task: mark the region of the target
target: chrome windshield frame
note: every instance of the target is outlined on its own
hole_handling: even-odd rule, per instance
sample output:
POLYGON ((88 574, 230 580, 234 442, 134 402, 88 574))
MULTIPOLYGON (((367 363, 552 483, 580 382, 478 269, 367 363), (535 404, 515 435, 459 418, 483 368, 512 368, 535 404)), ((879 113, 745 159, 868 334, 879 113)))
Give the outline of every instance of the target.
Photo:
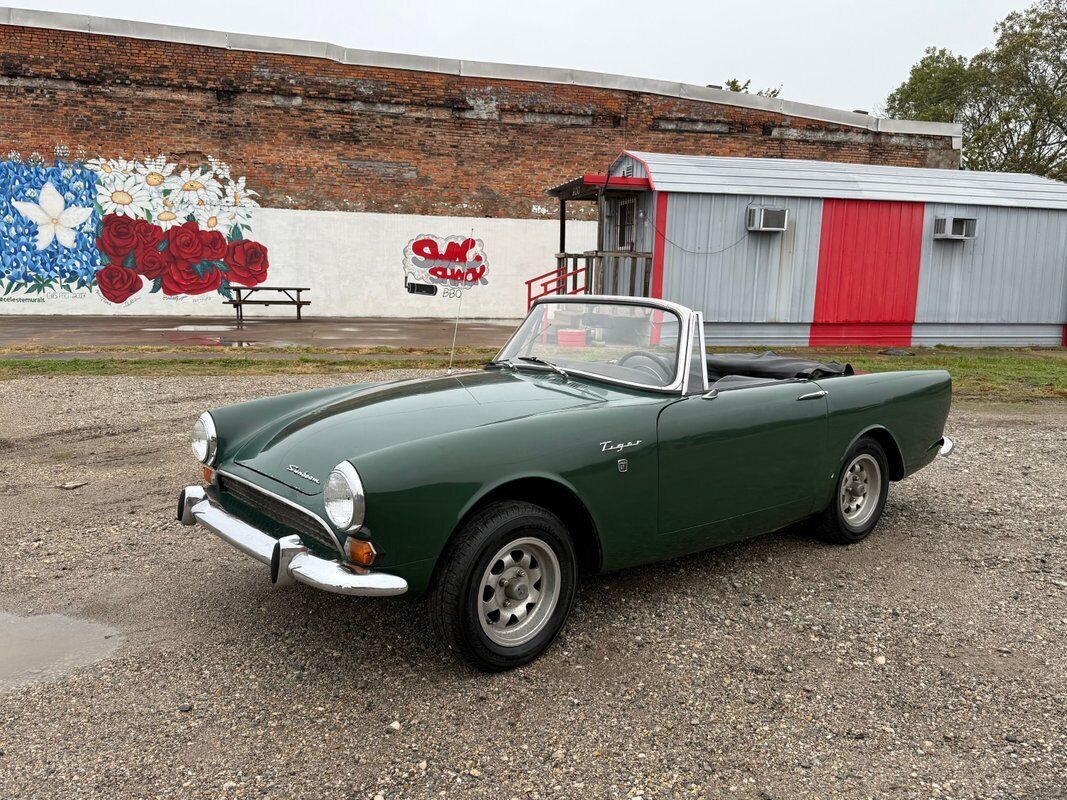
POLYGON ((569 365, 563 368, 569 374, 615 385, 667 394, 684 394, 688 383, 688 362, 691 355, 694 331, 694 312, 679 304, 655 298, 605 295, 551 295, 534 300, 526 317, 495 356, 493 360, 498 360, 501 354, 509 348, 524 324, 537 307, 548 303, 603 304, 640 306, 674 313, 678 317, 680 326, 678 349, 673 380, 669 385, 659 386, 622 380, 582 370, 569 365))

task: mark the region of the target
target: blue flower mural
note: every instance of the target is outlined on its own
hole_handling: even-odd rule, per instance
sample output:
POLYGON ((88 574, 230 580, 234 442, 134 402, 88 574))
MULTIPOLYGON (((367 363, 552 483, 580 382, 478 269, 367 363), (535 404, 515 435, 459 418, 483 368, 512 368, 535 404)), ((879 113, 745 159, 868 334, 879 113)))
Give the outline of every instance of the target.
POLYGON ((49 167, 37 160, 25 161, 15 157, 0 161, 0 278, 4 294, 19 291, 38 293, 50 289, 72 290, 93 285, 100 266, 100 254, 95 243, 97 230, 101 220, 100 209, 96 202, 96 175, 81 163, 58 160, 49 167))

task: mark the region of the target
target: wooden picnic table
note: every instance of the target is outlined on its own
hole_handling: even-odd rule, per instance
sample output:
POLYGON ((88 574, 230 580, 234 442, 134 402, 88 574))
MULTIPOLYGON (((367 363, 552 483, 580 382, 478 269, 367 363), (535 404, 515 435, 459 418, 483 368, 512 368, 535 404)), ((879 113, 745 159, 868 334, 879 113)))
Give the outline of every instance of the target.
POLYGON ((310 305, 310 300, 303 300, 300 293, 310 291, 309 287, 260 286, 248 287, 231 286, 231 290, 234 294, 234 299, 225 301, 235 308, 238 327, 244 326, 244 305, 259 305, 263 306, 278 305, 291 305, 296 307, 296 317, 299 322, 302 318, 302 307, 310 305), (259 293, 274 294, 261 299, 251 297, 259 293))

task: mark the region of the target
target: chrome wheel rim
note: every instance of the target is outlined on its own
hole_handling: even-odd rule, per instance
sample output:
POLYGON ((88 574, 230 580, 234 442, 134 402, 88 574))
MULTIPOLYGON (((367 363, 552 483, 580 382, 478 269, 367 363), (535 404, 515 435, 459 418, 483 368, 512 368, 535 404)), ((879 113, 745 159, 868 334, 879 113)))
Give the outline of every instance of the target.
POLYGON ((536 537, 522 537, 507 544, 495 554, 484 571, 477 589, 479 618, 482 629, 491 641, 501 646, 512 647, 520 645, 534 638, 545 626, 555 610, 560 594, 560 568, 557 556, 548 544, 536 537))
POLYGON ((874 515, 879 503, 882 490, 881 469, 877 460, 872 455, 864 453, 854 458, 843 473, 839 493, 840 510, 845 521, 851 528, 859 529, 866 525, 874 515))

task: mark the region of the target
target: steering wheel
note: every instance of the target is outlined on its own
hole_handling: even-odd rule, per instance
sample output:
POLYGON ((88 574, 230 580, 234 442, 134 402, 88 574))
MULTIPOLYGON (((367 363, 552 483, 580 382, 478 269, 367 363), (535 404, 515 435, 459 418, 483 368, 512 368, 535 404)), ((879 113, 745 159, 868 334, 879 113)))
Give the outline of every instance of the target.
POLYGON ((669 382, 672 376, 668 372, 658 357, 646 351, 636 350, 628 353, 617 359, 615 363, 619 366, 626 366, 627 360, 633 360, 636 362, 630 366, 633 369, 637 369, 647 371, 656 377, 658 381, 669 382))

